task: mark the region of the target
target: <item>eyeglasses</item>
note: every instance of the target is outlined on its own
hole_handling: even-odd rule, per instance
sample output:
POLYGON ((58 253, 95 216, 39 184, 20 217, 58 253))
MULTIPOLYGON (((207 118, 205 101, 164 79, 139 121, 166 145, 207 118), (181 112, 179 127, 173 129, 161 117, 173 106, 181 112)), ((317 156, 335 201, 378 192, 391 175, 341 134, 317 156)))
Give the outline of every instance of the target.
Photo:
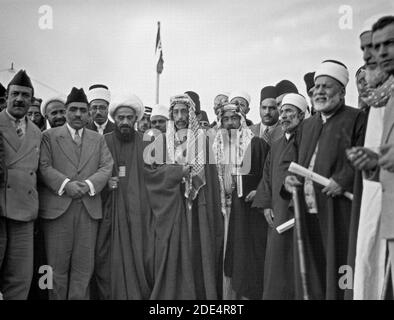
POLYGON ((93 106, 89 109, 92 111, 98 111, 96 110, 102 111, 106 111, 107 109, 107 107, 105 106, 93 106))

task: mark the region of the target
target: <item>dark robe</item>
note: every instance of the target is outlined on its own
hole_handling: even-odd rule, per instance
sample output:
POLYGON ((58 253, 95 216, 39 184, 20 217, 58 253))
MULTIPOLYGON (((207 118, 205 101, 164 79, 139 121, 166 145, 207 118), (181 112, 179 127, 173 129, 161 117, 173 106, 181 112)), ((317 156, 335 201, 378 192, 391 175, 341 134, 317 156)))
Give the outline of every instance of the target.
MULTIPOLYGON (((340 267, 347 265, 348 244, 352 202, 344 196, 328 197, 321 191, 323 187, 313 182, 316 198, 318 214, 309 214, 306 210, 303 186, 300 190, 300 209, 302 214, 301 221, 305 249, 308 287, 311 299, 343 299, 345 291, 339 287, 339 280, 343 275, 340 271, 340 267)), ((354 179, 355 175, 354 169, 347 160, 345 150, 353 146, 361 145, 364 137, 365 116, 360 110, 343 105, 323 124, 320 112, 305 120, 299 136, 297 163, 308 168, 318 142, 319 146, 313 171, 325 177, 334 179, 346 191, 353 192, 354 179)), ((296 247, 296 297, 302 300, 302 290, 298 257, 298 247, 296 247)))
POLYGON ((289 229, 281 234, 277 232, 276 228, 294 217, 293 208, 289 208, 290 200, 281 197, 280 192, 290 164, 296 157, 295 135, 292 134, 288 141, 284 135, 278 140, 273 142, 264 167, 263 177, 260 182, 252 207, 260 208, 263 216, 263 209, 271 208, 274 216, 273 222, 275 228, 268 228, 268 233, 264 272, 264 285, 263 300, 291 300, 295 298, 294 278, 293 239, 293 229, 289 229))
MULTIPOLYGON (((363 191, 363 180, 362 171, 355 169, 355 175, 353 191, 353 199, 352 204, 351 219, 349 231, 348 260, 347 265, 351 267, 353 271, 353 277, 354 279, 355 263, 356 254, 357 246, 357 242, 359 222, 361 208, 361 204, 363 191)), ((353 285, 352 288, 346 289, 345 294, 345 300, 353 300, 353 285)), ((368 123, 369 108, 364 108, 360 109, 365 113, 365 130, 366 130, 368 123)), ((364 138, 362 140, 362 145, 364 145, 364 138)), ((365 139, 365 131, 364 133, 364 137, 365 139)))
POLYGON ((136 131, 131 142, 123 142, 113 133, 105 135, 106 142, 114 160, 113 176, 119 176, 119 166, 126 166, 126 177, 120 177, 117 189, 113 190, 104 189, 102 195, 104 206, 103 219, 100 224, 97 241, 96 255, 95 278, 100 299, 149 299, 154 280, 152 272, 154 260, 153 248, 152 219, 145 183, 142 138, 136 131))
MULTIPOLYGON (((184 183, 182 183, 182 166, 174 164, 146 165, 145 170, 147 187, 155 221, 154 226, 156 242, 155 286, 152 297, 156 299, 219 299, 221 295, 223 221, 220 205, 219 183, 215 164, 209 164, 209 154, 207 149, 207 163, 204 167, 206 184, 199 190, 197 197, 192 202, 192 213, 191 244, 188 238, 188 227, 186 218, 187 210, 187 204, 184 195, 184 183)), ((165 138, 163 151, 166 153, 165 138)), ((156 146, 156 152, 160 147, 156 146)), ((207 148, 211 147, 207 143, 207 148)))
POLYGON ((190 248, 190 243, 188 237, 188 232, 185 207, 180 188, 183 170, 181 165, 163 165, 156 168, 149 166, 145 166, 145 175, 148 192, 149 201, 151 205, 153 216, 155 254, 154 265, 154 284, 150 298, 162 300, 196 299, 190 248))
POLYGON ((239 198, 236 189, 233 191, 225 260, 224 265, 224 272, 226 276, 232 278, 232 287, 239 297, 245 297, 249 299, 262 299, 263 287, 264 265, 266 241, 267 224, 263 215, 255 208, 251 208, 252 202, 245 202, 245 198, 252 190, 256 190, 263 173, 264 164, 269 148, 268 144, 262 139, 255 137, 251 141, 251 165, 250 174, 242 176, 243 190, 243 196, 239 198))

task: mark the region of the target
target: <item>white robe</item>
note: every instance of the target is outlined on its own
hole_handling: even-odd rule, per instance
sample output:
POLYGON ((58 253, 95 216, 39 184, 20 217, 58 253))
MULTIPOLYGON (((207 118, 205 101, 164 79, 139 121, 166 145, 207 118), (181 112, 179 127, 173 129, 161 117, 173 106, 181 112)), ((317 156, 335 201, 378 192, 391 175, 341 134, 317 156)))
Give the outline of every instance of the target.
MULTIPOLYGON (((380 239, 379 231, 381 212, 381 204, 382 194, 381 183, 363 179, 363 190, 357 241, 354 277, 354 300, 375 300, 380 299, 383 286, 385 270, 385 241, 380 239)), ((369 114, 364 146, 378 153, 383 129, 383 120, 385 108, 371 108, 369 114)))

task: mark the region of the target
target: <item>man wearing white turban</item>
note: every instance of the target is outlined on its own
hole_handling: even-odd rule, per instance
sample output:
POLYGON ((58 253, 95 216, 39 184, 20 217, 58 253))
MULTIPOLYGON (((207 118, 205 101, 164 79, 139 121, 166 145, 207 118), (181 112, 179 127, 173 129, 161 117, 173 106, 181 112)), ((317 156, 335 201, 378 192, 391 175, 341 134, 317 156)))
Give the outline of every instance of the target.
MULTIPOLYGON (((365 116, 362 111, 345 105, 345 98, 346 88, 349 78, 348 70, 343 63, 333 60, 326 60, 321 63, 315 74, 315 88, 313 94, 313 98, 316 114, 305 120, 297 138, 298 151, 297 158, 297 163, 329 179, 330 183, 325 188, 313 183, 309 178, 301 179, 289 173, 285 180, 286 191, 290 192, 298 185, 302 194, 300 204, 302 208, 304 226, 303 230, 306 249, 306 260, 308 271, 309 293, 312 299, 343 299, 346 286, 340 287, 340 267, 347 264, 347 251, 350 223, 351 201, 342 194, 346 191, 353 192, 354 169, 347 160, 345 151, 353 146, 362 144, 364 132, 365 116)), ((301 282, 299 277, 296 282, 296 293, 301 293, 301 282)), ((297 262, 294 267, 299 267, 297 262)))
POLYGON ((294 273, 293 230, 291 229, 279 234, 276 228, 294 217, 293 211, 289 208, 290 200, 280 197, 280 192, 291 161, 295 160, 296 152, 296 147, 295 143, 297 131, 301 128, 301 124, 305 116, 307 109, 307 103, 305 99, 302 95, 294 93, 289 93, 284 96, 279 111, 279 122, 283 130, 282 136, 271 144, 271 148, 264 165, 263 177, 260 181, 252 207, 260 208, 260 214, 264 215, 269 226, 268 233, 266 251, 264 270, 264 281, 263 300, 295 300, 294 273))
POLYGON ((142 134, 136 131, 134 127, 135 123, 143 117, 143 103, 136 95, 130 95, 124 99, 110 104, 109 113, 115 122, 115 128, 113 132, 103 135, 114 160, 112 176, 102 194, 103 200, 103 218, 99 227, 97 242, 94 281, 98 299, 118 299, 122 300, 137 299, 149 299, 151 294, 151 279, 149 262, 149 254, 153 248, 150 241, 152 233, 149 228, 151 219, 150 210, 144 177, 143 148, 142 134))
POLYGON ((92 122, 87 125, 87 128, 97 132, 102 135, 113 131, 115 127, 113 123, 108 119, 108 109, 111 102, 111 94, 107 86, 100 84, 96 84, 89 87, 89 91, 87 92, 87 96, 89 104, 89 111, 92 118, 92 122))

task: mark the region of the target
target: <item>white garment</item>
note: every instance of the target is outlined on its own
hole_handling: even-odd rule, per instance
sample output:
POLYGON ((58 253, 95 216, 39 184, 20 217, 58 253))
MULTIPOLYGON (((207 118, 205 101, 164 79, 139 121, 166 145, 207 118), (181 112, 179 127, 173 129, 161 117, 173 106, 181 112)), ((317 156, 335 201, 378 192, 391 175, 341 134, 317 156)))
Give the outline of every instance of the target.
MULTIPOLYGON (((354 276, 354 285, 353 300, 375 300, 380 298, 383 286, 385 270, 385 249, 386 245, 384 240, 380 239, 379 231, 381 212, 382 190, 381 183, 364 179, 357 240, 354 276)), ((380 145, 383 128, 383 120, 385 108, 370 108, 364 146, 369 148, 377 152, 380 145)))

